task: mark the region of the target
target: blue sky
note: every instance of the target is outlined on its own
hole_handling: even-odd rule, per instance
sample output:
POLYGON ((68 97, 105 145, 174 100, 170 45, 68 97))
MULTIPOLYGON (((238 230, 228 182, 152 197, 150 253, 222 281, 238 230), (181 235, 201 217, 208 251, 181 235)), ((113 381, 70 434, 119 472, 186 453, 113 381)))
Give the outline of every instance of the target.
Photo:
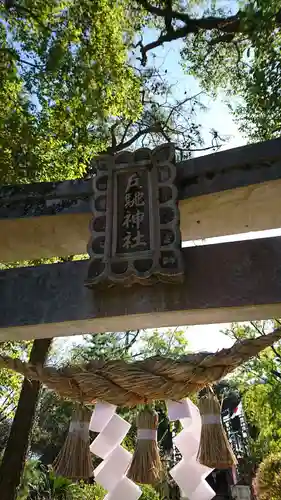
MULTIPOLYGON (((170 83, 174 84, 173 91, 173 98, 178 99, 183 99, 187 96, 192 96, 197 94, 202 90, 198 82, 194 77, 185 75, 180 62, 180 51, 183 44, 178 40, 171 43, 167 43, 148 54, 148 64, 154 64, 158 67, 161 67, 161 72, 167 71, 167 77, 170 83)), ((197 115, 197 120, 202 129, 202 134, 207 146, 210 144, 210 130, 215 129, 222 136, 229 136, 222 149, 227 149, 241 146, 247 144, 247 139, 243 137, 228 110, 227 106, 223 101, 223 95, 219 98, 215 100, 205 94, 201 99, 202 103, 207 107, 207 111, 200 111, 197 115)), ((157 38, 157 32, 154 30, 146 30, 143 43, 147 43, 157 38)), ((196 153, 195 156, 197 156, 210 153, 209 151, 196 153)))

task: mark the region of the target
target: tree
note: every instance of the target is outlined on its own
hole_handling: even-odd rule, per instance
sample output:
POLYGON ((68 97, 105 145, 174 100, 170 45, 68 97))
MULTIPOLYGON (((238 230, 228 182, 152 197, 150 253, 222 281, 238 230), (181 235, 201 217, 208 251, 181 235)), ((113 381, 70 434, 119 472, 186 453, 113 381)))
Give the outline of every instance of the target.
POLYGON ((199 110, 207 110, 201 101, 203 91, 191 96, 186 93, 182 99, 175 99, 173 95, 177 83, 170 84, 168 71, 157 67, 154 62, 153 66, 138 70, 141 77, 141 85, 140 89, 142 112, 137 120, 117 119, 108 120, 104 125, 102 133, 107 146, 102 153, 113 154, 126 149, 136 149, 136 147, 154 147, 164 142, 173 142, 179 160, 190 158, 194 152, 218 149, 224 140, 215 131, 211 131, 210 143, 205 145, 201 135, 201 126, 197 123, 196 115, 199 110))
POLYGON ((85 336, 85 344, 73 348, 71 356, 72 360, 78 363, 85 362, 95 359, 128 359, 137 358, 142 359, 153 356, 179 357, 179 356, 187 353, 188 343, 184 331, 178 328, 169 328, 160 330, 141 330, 121 332, 103 333, 85 336))
MULTIPOLYGON (((147 23, 146 15, 132 0, 122 0, 116 3, 112 0, 82 0, 50 0, 46 2, 39 0, 31 4, 29 0, 0 0, 0 16, 3 21, 0 25, 0 147, 0 178, 2 183, 16 183, 66 179, 80 177, 90 172, 91 158, 105 151, 112 153, 144 143, 151 145, 163 140, 175 141, 183 153, 202 146, 199 127, 194 120, 199 104, 199 96, 188 96, 180 102, 172 100, 171 87, 155 64, 144 69, 140 66, 135 45, 135 37, 147 23)), ((216 142, 207 147, 217 147, 216 142)))
MULTIPOLYGON (((1 421, 5 419, 9 419, 13 412, 15 408, 19 394, 20 389, 22 380, 22 376, 19 375, 14 372, 12 372, 5 370, 1 370, 0 373, 1 399, 2 397, 1 408, 1 421)), ((30 352, 32 342, 28 341, 18 342, 14 342, 8 341, 0 343, 0 352, 11 357, 26 360, 30 352)))
MULTIPOLYGON (((30 431, 34 417, 36 406, 41 385, 39 381, 30 381, 25 378, 23 382, 18 404, 6 447, 4 453, 0 468, 0 488, 2 492, 2 500, 15 500, 26 458, 28 448, 30 431)), ((33 344, 30 355, 30 362, 42 366, 45 362, 52 339, 37 339, 33 344)))
MULTIPOLYGON (((22 376, 13 372, 6 370, 0 370, 1 403, 0 418, 0 453, 5 447, 8 438, 10 427, 10 422, 13 417, 19 397, 22 383, 22 376)), ((29 355, 32 343, 28 341, 24 342, 4 342, 0 343, 0 352, 11 357, 19 358, 25 360, 29 355)))
MULTIPOLYGON (((200 95, 186 96, 180 101, 173 99, 173 88, 167 80, 167 75, 155 61, 144 69, 140 64, 135 39, 150 23, 145 11, 139 9, 139 3, 132 0, 122 0, 117 3, 111 0, 84 1, 72 0, 65 1, 50 0, 46 3, 41 0, 32 3, 28 0, 11 1, 0 0, 0 17, 4 20, 0 27, 0 138, 1 151, 0 162, 0 178, 2 183, 12 183, 57 180, 81 177, 91 172, 91 159, 102 152, 112 153, 141 145, 154 145, 162 141, 174 141, 182 157, 188 156, 192 150, 205 149, 200 133, 200 126, 196 122, 196 112, 200 107, 200 95)), ((220 144, 220 138, 215 134, 207 148, 216 149, 220 144)))
POLYGON ((41 391, 31 436, 31 452, 40 458, 40 462, 46 465, 52 464, 63 445, 68 431, 69 425, 73 411, 73 403, 70 401, 61 399, 58 394, 45 388, 41 391))
POLYGON ((209 91, 226 91, 229 97, 230 106, 239 122, 242 131, 254 140, 263 140, 280 136, 281 123, 279 110, 281 103, 280 85, 281 73, 280 69, 281 59, 280 47, 281 37, 281 0, 238 0, 234 2, 222 2, 218 0, 205 0, 183 1, 163 0, 157 1, 140 0, 139 2, 158 28, 158 35, 153 42, 146 44, 139 42, 142 62, 145 66, 147 62, 148 53, 157 47, 175 40, 182 40, 182 63, 186 72, 199 78, 203 88, 209 91), (238 97, 236 106, 233 97, 238 97))
MULTIPOLYGON (((279 342, 277 345, 266 349, 258 356, 247 363, 240 369, 236 372, 235 379, 242 395, 244 408, 248 422, 254 432, 254 438, 251 443, 251 451, 256 462, 259 463, 268 453, 280 451, 281 441, 281 435, 280 431, 281 421, 281 405, 279 396, 281 385, 281 375, 280 371, 281 359, 281 347, 279 342)), ((230 329, 226 333, 236 339, 249 338, 263 334, 273 327, 279 324, 278 320, 273 321, 253 322, 245 325, 233 324, 230 329)))
POLYGON ((115 117, 136 119, 141 111, 139 92, 139 78, 128 63, 128 52, 138 19, 133 20, 132 12, 126 0, 116 3, 111 0, 55 1, 12 1, 0 0, 0 15, 3 21, 0 26, 1 87, 0 127, 3 132, 2 140, 1 179, 11 183, 17 181, 58 179, 82 176, 90 157, 102 149, 104 142, 99 132, 105 120, 115 117))
POLYGON ((281 456, 280 452, 275 454, 272 454, 265 459, 260 465, 257 475, 255 483, 256 487, 256 491, 258 495, 258 500, 280 500, 280 488, 281 456))

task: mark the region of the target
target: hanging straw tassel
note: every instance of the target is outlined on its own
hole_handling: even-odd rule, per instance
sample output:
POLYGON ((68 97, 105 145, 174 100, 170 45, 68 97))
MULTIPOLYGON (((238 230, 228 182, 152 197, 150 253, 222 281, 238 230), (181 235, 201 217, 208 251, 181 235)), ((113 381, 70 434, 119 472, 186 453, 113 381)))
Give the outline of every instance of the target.
POLYGON ((158 416, 154 410, 148 407, 140 411, 137 418, 137 425, 138 429, 137 438, 137 444, 130 468, 127 475, 131 480, 137 483, 154 485, 160 482, 162 478, 162 466, 157 443, 157 438, 158 416))
POLYGON ((199 407, 202 420, 202 425, 200 443, 197 458, 200 464, 204 465, 211 468, 224 469, 233 467, 237 462, 234 454, 228 441, 227 436, 223 427, 221 419, 221 410, 219 402, 213 391, 209 390, 206 396, 199 399, 199 407))
POLYGON ((75 480, 89 479, 92 475, 93 468, 92 463, 89 446, 89 423, 91 414, 88 409, 82 406, 78 406, 75 411, 71 421, 68 434, 65 442, 59 454, 53 464, 53 469, 56 474, 62 476, 75 480))

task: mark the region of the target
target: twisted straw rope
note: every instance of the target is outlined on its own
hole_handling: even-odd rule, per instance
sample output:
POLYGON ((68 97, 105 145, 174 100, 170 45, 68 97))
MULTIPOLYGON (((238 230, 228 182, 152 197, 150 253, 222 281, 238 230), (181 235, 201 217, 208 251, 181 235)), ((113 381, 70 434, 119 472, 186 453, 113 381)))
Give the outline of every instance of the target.
POLYGON ((32 365, 0 354, 0 368, 7 368, 23 374, 27 378, 33 380, 39 380, 44 384, 57 392, 63 397, 86 403, 92 403, 100 399, 119 406, 131 406, 156 400, 162 400, 166 399, 179 400, 222 378, 241 364, 257 354, 262 350, 280 339, 281 335, 281 328, 261 337, 236 342, 230 349, 224 349, 216 353, 201 353, 187 355, 176 361, 172 359, 155 357, 130 363, 120 360, 105 361, 95 360, 85 365, 68 367, 58 370, 54 367, 45 367, 32 365))

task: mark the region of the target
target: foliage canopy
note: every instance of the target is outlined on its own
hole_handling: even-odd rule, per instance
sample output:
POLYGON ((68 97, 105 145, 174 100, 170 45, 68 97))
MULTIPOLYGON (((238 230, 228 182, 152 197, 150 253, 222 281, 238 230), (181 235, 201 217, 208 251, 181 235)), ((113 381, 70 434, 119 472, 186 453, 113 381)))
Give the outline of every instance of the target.
POLYGON ((150 15, 159 29, 158 35, 153 42, 142 45, 142 60, 145 65, 149 52, 157 47, 175 40, 182 40, 182 63, 186 72, 197 77, 205 90, 216 92, 223 91, 228 95, 228 103, 239 123, 242 131, 253 140, 264 140, 280 136, 281 127, 280 114, 281 96, 280 92, 281 84, 281 0, 234 0, 233 2, 217 0, 195 0, 191 2, 186 0, 180 2, 171 0, 153 1, 141 0, 139 2, 150 15))
POLYGON ((113 116, 125 118, 136 119, 142 110, 139 94, 140 80, 129 64, 128 52, 135 30, 136 19, 133 15, 127 1, 100 0, 96 2, 89 0, 38 0, 34 1, 0 1, 0 61, 1 79, 0 86, 1 182, 59 179, 81 176, 85 170, 89 158, 105 147, 102 135, 103 123, 113 116))
MULTIPOLYGON (((280 371, 281 361, 281 348, 280 342, 273 347, 265 349, 260 355, 246 363, 241 369, 237 370, 234 380, 238 387, 242 396, 244 409, 246 414, 248 423, 252 428, 254 438, 251 443, 251 452, 257 464, 270 453, 275 453, 280 450, 281 442, 281 434, 280 430, 281 422, 281 404, 280 399, 281 375, 280 371)), ((253 322, 245 325, 241 324, 233 324, 227 333, 236 339, 249 338, 268 332, 275 326, 279 326, 279 321, 271 321, 253 322)))

